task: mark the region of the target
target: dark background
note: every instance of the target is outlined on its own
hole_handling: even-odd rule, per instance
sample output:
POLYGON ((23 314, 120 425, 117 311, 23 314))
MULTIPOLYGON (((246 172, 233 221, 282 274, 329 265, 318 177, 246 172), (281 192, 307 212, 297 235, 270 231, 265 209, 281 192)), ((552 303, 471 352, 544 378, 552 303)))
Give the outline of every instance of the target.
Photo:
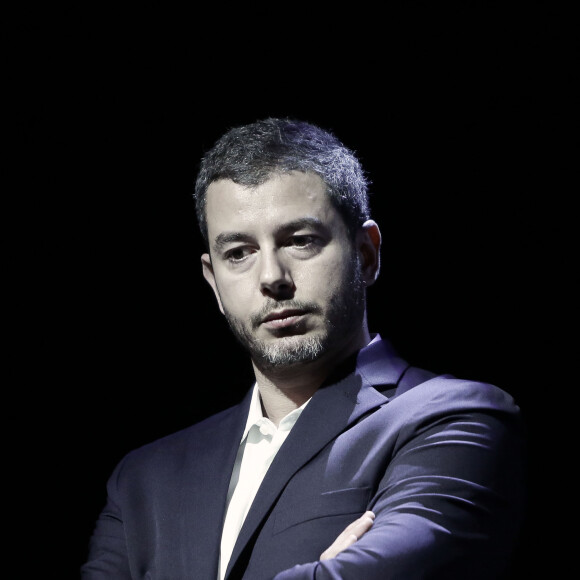
POLYGON ((26 364, 16 377, 23 394, 19 434, 27 442, 25 464, 37 474, 29 505, 42 504, 41 545, 48 545, 43 563, 61 578, 76 578, 96 518, 105 500, 105 480, 126 451, 197 421, 239 400, 252 381, 251 365, 229 333, 201 271, 199 256, 203 250, 195 221, 192 193, 199 157, 229 127, 267 116, 295 116, 327 127, 358 154, 372 181, 371 208, 383 234, 382 273, 368 294, 370 330, 382 332, 413 365, 497 384, 515 396, 526 420, 530 442, 529 513, 514 567, 514 579, 547 564, 553 572, 561 562, 550 546, 556 527, 553 500, 562 403, 553 401, 564 357, 567 275, 571 269, 563 222, 572 210, 566 206, 578 184, 570 181, 576 154, 577 117, 573 89, 576 40, 568 10, 558 5, 471 2, 446 4, 409 2, 372 10, 335 5, 327 11, 307 5, 179 10, 146 3, 139 8, 32 9, 15 23, 17 118, 24 137, 26 168, 16 189, 24 214, 15 245, 26 254, 19 285, 26 364))

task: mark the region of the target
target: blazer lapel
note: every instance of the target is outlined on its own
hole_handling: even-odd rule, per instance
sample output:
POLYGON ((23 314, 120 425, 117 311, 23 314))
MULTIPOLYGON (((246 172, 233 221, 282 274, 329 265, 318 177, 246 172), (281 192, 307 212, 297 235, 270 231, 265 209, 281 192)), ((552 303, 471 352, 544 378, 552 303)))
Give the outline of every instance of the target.
POLYGON ((187 463, 184 468, 181 488, 183 509, 181 514, 182 530, 181 536, 188 545, 184 552, 189 561, 185 568, 194 572, 195 578, 217 578, 220 543, 227 496, 232 470, 247 417, 252 390, 251 388, 240 404, 217 415, 198 425, 188 450, 187 463))
POLYGON ((242 527, 232 554, 228 568, 227 576, 278 498, 290 478, 321 449, 351 424, 367 413, 386 403, 388 399, 367 384, 359 374, 351 374, 345 379, 333 385, 319 389, 306 407, 273 461, 258 491, 242 527))

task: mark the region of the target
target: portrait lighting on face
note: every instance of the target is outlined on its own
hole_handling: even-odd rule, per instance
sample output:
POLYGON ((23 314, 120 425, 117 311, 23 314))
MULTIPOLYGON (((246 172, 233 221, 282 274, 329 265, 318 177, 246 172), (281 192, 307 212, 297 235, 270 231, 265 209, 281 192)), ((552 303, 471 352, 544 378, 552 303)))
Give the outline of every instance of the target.
POLYGON ((125 453, 110 473, 106 500, 90 540, 88 557, 82 567, 82 580, 160 578, 305 580, 323 576, 348 580, 420 577, 445 580, 503 580, 516 544, 524 513, 525 437, 520 409, 511 395, 500 386, 426 369, 402 356, 368 306, 372 291, 387 302, 378 284, 383 238, 378 221, 371 217, 368 178, 357 156, 330 131, 304 120, 270 117, 229 129, 202 155, 192 197, 203 246, 200 272, 211 290, 216 321, 223 320, 233 344, 215 340, 217 366, 204 361, 204 372, 193 372, 187 391, 239 389, 237 400, 200 420, 125 453), (224 374, 236 347, 249 363, 252 377, 225 381, 224 374))

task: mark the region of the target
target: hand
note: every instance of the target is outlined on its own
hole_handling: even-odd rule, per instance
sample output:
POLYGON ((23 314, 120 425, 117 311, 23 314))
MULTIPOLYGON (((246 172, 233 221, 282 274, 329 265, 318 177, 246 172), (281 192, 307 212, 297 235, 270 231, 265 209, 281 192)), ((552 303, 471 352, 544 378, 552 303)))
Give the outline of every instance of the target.
POLYGON ((327 549, 320 555, 320 560, 324 560, 333 558, 360 539, 371 527, 374 521, 375 515, 372 511, 367 511, 359 518, 346 527, 343 531, 327 549))

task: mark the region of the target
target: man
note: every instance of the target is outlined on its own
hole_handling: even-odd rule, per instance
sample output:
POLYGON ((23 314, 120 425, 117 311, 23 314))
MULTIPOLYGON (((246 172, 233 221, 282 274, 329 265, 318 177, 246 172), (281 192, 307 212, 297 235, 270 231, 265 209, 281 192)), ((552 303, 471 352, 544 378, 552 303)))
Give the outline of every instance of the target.
MULTIPOLYGON (((82 579, 253 580, 332 579, 494 579, 505 573, 517 539, 523 508, 523 439, 520 412, 511 396, 494 386, 425 371, 405 363, 381 336, 368 330, 365 293, 379 275, 381 236, 377 223, 370 219, 366 178, 358 159, 334 135, 308 123, 286 119, 268 119, 229 130, 202 159, 195 189, 197 219, 208 250, 201 256, 202 270, 233 333, 249 353, 256 378, 241 403, 184 430, 132 451, 119 463, 108 483, 108 499, 91 540, 89 557, 82 569, 82 579)), ((219 385, 219 368, 201 381, 219 385)))

